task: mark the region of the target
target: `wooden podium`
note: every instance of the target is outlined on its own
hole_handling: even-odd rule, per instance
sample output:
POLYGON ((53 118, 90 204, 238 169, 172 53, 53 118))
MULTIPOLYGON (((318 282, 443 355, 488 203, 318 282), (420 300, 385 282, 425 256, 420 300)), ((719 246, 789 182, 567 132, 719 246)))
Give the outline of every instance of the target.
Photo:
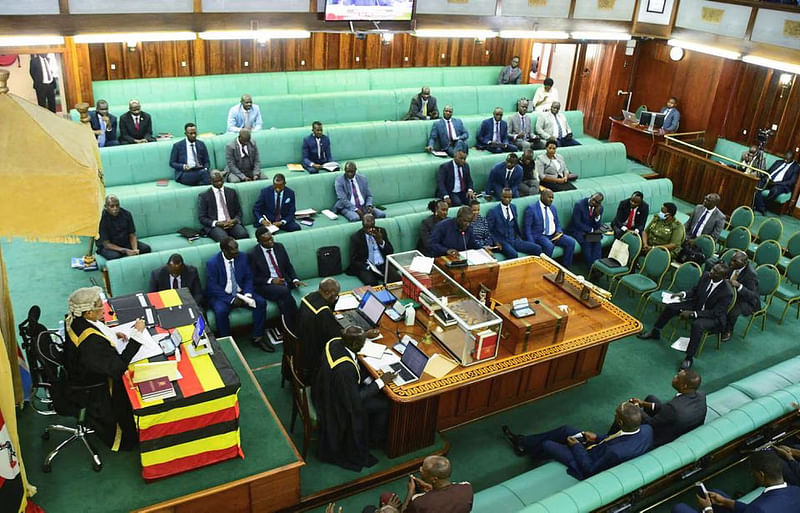
POLYGON ((653 132, 640 128, 639 126, 611 118, 611 128, 609 138, 609 142, 621 142, 625 144, 627 156, 649 166, 650 159, 655 152, 656 144, 664 140, 664 136, 657 131, 653 132))
POLYGON ((499 263, 496 261, 491 263, 478 265, 472 265, 461 267, 448 267, 447 264, 452 260, 446 256, 442 256, 435 259, 435 265, 456 281, 470 293, 477 298, 480 297, 481 284, 491 291, 496 289, 498 281, 499 269, 499 263))

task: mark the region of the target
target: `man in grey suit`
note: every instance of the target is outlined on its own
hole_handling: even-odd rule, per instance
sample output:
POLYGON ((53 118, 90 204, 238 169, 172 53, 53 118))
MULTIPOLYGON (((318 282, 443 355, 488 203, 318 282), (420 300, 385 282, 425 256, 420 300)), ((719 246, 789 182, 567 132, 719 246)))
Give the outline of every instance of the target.
POLYGON ((225 173, 227 182, 235 183, 261 179, 259 155, 258 149, 254 141, 251 140, 251 130, 244 128, 240 130, 238 137, 227 144, 225 150, 226 162, 225 173))
POLYGON ((357 174, 357 168, 355 162, 349 161, 345 165, 344 173, 337 177, 334 184, 337 200, 334 206, 334 211, 342 215, 351 222, 359 221, 366 214, 371 214, 376 218, 386 218, 385 212, 373 206, 373 198, 366 177, 357 174))
POLYGON ((429 87, 423 87, 420 92, 411 99, 409 110, 403 120, 434 120, 439 118, 437 106, 436 98, 432 96, 429 87))
POLYGON ((706 234, 710 235, 716 242, 721 231, 724 227, 726 220, 726 216, 717 207, 720 201, 720 196, 715 193, 710 193, 706 195, 702 204, 696 206, 694 211, 685 226, 686 237, 688 241, 692 241, 701 235, 706 234))
POLYGON ((560 112, 561 106, 560 102, 553 102, 549 113, 541 113, 538 115, 535 127, 535 131, 542 141, 546 141, 551 138, 556 140, 558 147, 580 145, 580 143, 574 139, 572 130, 568 123, 564 114, 560 112))
POLYGON ((531 117, 527 114, 529 103, 527 98, 521 98, 517 103, 517 111, 509 117, 508 126, 508 134, 509 138, 522 152, 531 148, 538 149, 542 148, 543 146, 533 131, 532 122, 531 117))

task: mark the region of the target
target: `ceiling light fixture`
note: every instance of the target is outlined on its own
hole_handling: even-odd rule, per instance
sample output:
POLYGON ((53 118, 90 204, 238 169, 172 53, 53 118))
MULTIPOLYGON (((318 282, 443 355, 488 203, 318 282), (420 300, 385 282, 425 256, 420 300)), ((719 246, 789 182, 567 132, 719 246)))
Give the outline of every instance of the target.
POLYGON ((735 60, 739 59, 741 55, 740 53, 733 51, 691 42, 673 39, 668 40, 668 45, 711 55, 725 58, 735 60))

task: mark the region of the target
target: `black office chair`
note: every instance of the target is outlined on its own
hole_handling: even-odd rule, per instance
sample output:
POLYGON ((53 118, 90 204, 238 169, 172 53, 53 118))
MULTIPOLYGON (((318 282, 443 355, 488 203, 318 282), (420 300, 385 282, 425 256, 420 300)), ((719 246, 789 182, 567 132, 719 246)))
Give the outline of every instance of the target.
POLYGON ((21 345, 26 357, 31 375, 32 387, 29 402, 35 411, 42 415, 52 415, 56 413, 53 408, 50 393, 51 384, 45 376, 45 371, 42 361, 36 354, 36 342, 40 334, 48 330, 39 321, 41 311, 39 305, 33 305, 29 310, 27 317, 23 322, 18 325, 18 332, 22 341, 21 345))
POLYGON ((89 385, 74 385, 70 383, 70 378, 64 363, 63 338, 55 331, 47 330, 39 334, 36 343, 36 354, 41 360, 45 374, 51 384, 50 393, 55 413, 61 416, 72 416, 75 420, 75 427, 58 424, 49 425, 41 436, 45 440, 50 440, 50 432, 64 432, 70 435, 48 454, 42 465, 42 469, 46 474, 52 470, 52 462, 62 449, 76 440, 81 441, 89 453, 93 470, 100 472, 102 468, 102 462, 98 454, 88 437, 94 430, 85 424, 86 414, 91 391, 109 386, 105 381, 89 385), (60 346, 52 342, 54 338, 61 342, 60 346))
POLYGON ((292 382, 292 374, 290 360, 291 357, 295 357, 297 353, 298 342, 296 336, 288 326, 285 316, 281 315, 281 330, 283 333, 283 340, 281 372, 281 388, 283 388, 286 381, 292 382))

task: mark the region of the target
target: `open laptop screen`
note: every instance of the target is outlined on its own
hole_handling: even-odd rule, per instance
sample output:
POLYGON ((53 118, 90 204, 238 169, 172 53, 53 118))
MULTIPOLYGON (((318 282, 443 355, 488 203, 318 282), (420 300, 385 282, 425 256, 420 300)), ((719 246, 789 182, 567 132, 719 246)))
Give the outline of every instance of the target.
POLYGON ((373 325, 377 325, 385 309, 385 305, 371 291, 367 291, 364 295, 358 309, 367 317, 373 325))
POLYGON ((428 360, 428 356, 423 352, 413 343, 409 342, 402 356, 401 361, 410 371, 418 377, 421 377, 428 360))

